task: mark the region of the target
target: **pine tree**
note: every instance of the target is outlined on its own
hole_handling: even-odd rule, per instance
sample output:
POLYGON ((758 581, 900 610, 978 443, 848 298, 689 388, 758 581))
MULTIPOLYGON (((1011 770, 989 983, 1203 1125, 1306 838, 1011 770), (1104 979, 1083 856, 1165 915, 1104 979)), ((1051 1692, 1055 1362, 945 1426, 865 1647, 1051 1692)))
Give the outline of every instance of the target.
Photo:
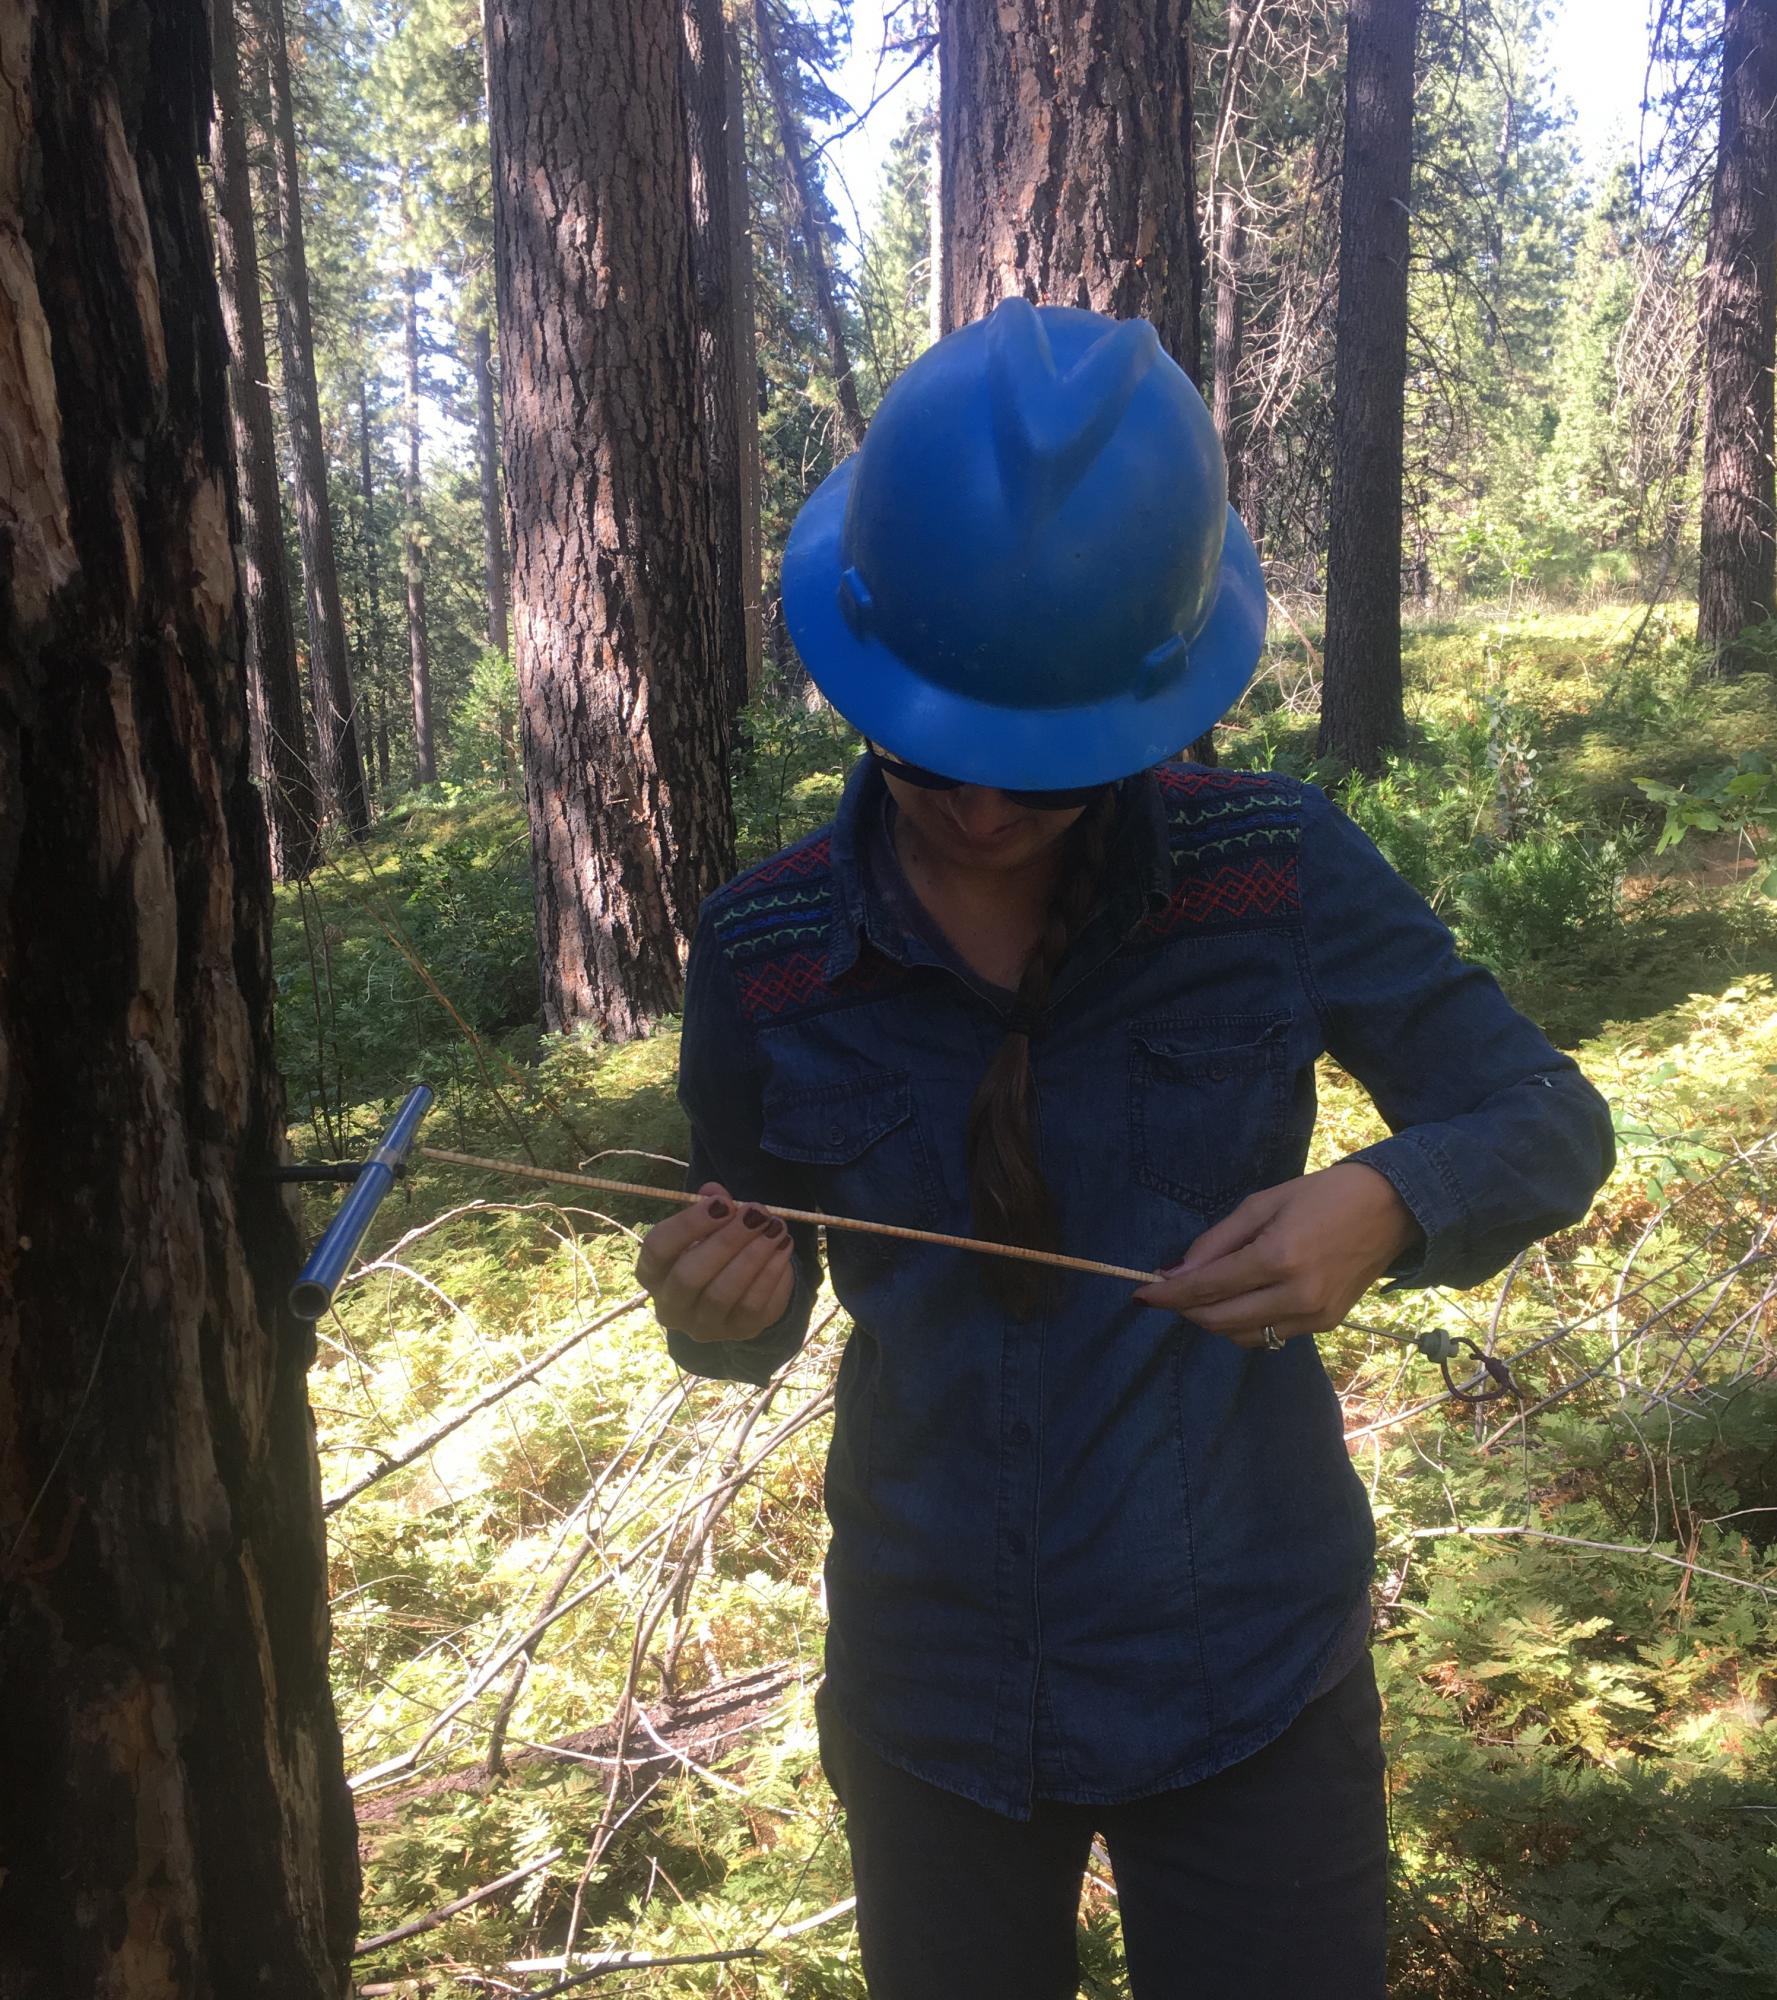
MULTIPOLYGON (((841 408, 830 348, 799 236, 803 227, 813 227, 826 255, 838 232, 812 139, 812 123, 844 111, 820 80, 820 65, 836 58, 837 40, 817 23, 804 18, 795 22, 796 63, 783 68, 783 111, 795 124, 807 172, 802 190, 790 189, 778 105, 763 73, 750 4, 735 12, 750 223, 755 343, 761 604, 765 655, 786 686, 807 686, 783 624, 780 579, 783 546, 800 505, 851 446, 851 431, 841 408), (799 196, 812 204, 812 223, 799 196)), ((843 328, 847 370, 856 341, 849 320, 843 328)), ((843 316, 846 302, 834 295, 843 316)))
POLYGON ((691 285, 689 168, 676 10, 627 0, 587 11, 574 0, 492 0, 489 57, 501 350, 506 364, 505 463, 514 531, 514 619, 546 1024, 557 1030, 582 1025, 619 1040, 641 1033, 679 1001, 683 945, 700 902, 733 867, 725 679, 715 648, 711 507, 696 371, 696 311, 691 285), (596 268, 566 246, 597 242, 603 251, 596 268))
POLYGON ((783 169, 783 199, 791 220, 791 241, 811 293, 825 340, 833 384, 848 440, 853 448, 863 442, 865 426, 853 372, 851 353, 828 248, 821 201, 813 180, 804 141, 796 72, 801 59, 796 22, 779 14, 775 0, 753 0, 752 15, 757 59, 774 111, 783 169))
POLYGON ((310 687, 321 771, 333 808, 354 834, 368 827, 368 812, 354 698, 347 657, 316 370, 300 169, 296 143, 287 28, 283 0, 260 0, 258 45, 270 110, 273 196, 264 208, 273 250, 270 269, 278 325, 286 415, 291 440, 310 652, 310 687))
POLYGON ((937 102, 929 100, 911 104, 888 149, 879 214, 860 258, 859 295, 861 350, 867 364, 869 406, 873 408, 891 383, 927 345, 931 337, 931 171, 937 127, 937 102))
POLYGON ((1405 400, 1404 538, 1407 572, 1421 585, 1476 561, 1490 583, 1548 540, 1549 522, 1534 517, 1537 459, 1546 441, 1554 341, 1571 297, 1578 187, 1569 133, 1572 110, 1551 91, 1539 0, 1494 0, 1473 18, 1428 12, 1420 56, 1427 98, 1439 108, 1416 142, 1411 202, 1413 259, 1409 282, 1410 365, 1405 400))
POLYGON ((304 877, 314 861, 321 814, 308 754, 287 576, 255 228, 243 115, 234 0, 216 0, 212 7, 214 104, 210 151, 221 300, 229 348, 229 402, 242 522, 241 561, 247 640, 246 660, 254 773, 266 803, 274 876, 304 877))
POLYGON ((1408 212, 1412 143, 1412 87, 1419 0, 1353 0, 1349 19, 1336 359, 1334 446, 1322 715, 1316 752, 1367 771, 1378 768, 1384 750, 1404 735, 1400 633, 1404 387, 1406 373, 1408 212))
POLYGON ((738 716, 757 681, 759 664, 757 482, 756 447, 745 433, 756 429, 756 400, 752 392, 752 302, 745 255, 746 197, 742 136, 729 125, 740 117, 736 52, 720 0, 683 0, 684 48, 682 88, 690 166, 693 286, 698 316, 697 369, 712 500, 718 655, 724 661, 731 715, 738 716))
POLYGON ((947 324, 975 320, 1006 295, 1083 306, 1120 318, 1142 315, 1156 323, 1164 346, 1195 380, 1200 374, 1201 261, 1193 159, 1191 18, 1188 0, 1095 0, 1075 10, 1057 10, 1037 0, 941 0, 942 185, 947 259, 947 324))
POLYGON ((1754 653, 1739 643, 1741 633, 1777 610, 1777 495, 1773 482, 1773 367, 1777 360, 1777 0, 1726 0, 1719 137, 1702 310, 1708 365, 1699 582, 1698 642, 1719 649, 1723 668, 1733 673, 1753 663, 1754 653))
POLYGON ((282 1307, 301 1254, 293 1206, 267 1175, 283 1156, 285 1113, 272 1033, 271 890, 263 810, 250 776, 223 339, 197 166, 211 118, 209 19, 194 0, 149 0, 129 10, 11 10, 4 24, 9 110, 0 125, 0 250, 10 337, 0 348, 0 402, 12 447, 0 565, 0 1049, 0 1348, 7 1360, 0 1414, 1 1677, 0 1985, 16 1996, 224 1995, 303 2000, 346 1990, 357 1916, 356 1832, 327 1676, 328 1584, 306 1375, 315 1344, 282 1307))
POLYGON ((1211 394, 1222 410, 1232 495, 1261 549, 1273 588, 1320 592, 1324 577, 1332 439, 1333 324, 1338 256, 1338 204, 1345 21, 1339 0, 1293 0, 1286 6, 1199 0, 1195 13, 1199 47, 1206 52, 1197 97, 1204 217, 1214 233, 1209 247, 1217 323, 1227 330, 1228 369, 1212 376, 1211 394))

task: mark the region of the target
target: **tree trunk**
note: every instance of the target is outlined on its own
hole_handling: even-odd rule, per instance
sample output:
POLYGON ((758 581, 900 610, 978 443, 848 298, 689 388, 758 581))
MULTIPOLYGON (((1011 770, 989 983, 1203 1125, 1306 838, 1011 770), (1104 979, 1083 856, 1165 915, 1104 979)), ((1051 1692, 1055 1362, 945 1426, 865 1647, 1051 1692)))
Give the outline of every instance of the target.
POLYGON ((376 706, 375 753, 378 789, 381 796, 386 799, 391 792, 391 752, 386 699, 379 695, 376 706))
POLYGON ((0 1991, 50 2000, 308 2000, 344 1993, 357 1913, 355 1831, 327 1678, 328 1617, 318 1475, 304 1381, 313 1339, 283 1311, 301 1249, 294 1201, 262 1176, 282 1157, 284 1109, 273 1050, 269 864, 263 810, 251 780, 223 335, 197 165, 211 118, 208 21, 195 0, 148 0, 128 10, 10 7, 0 17, 7 90, 0 118, 0 417, 8 442, 0 567, 0 1153, 0 1770, 0 1991))
POLYGON ((491 362, 490 329, 480 325, 474 336, 474 372, 477 394, 477 434, 484 555, 487 643, 491 650, 505 654, 509 645, 505 548, 498 482, 498 436, 491 362))
POLYGON ((789 75, 772 16, 772 0, 753 0, 753 16, 761 69, 771 97, 786 169, 784 194, 792 225, 792 239, 799 247, 823 331, 843 423, 853 449, 862 444, 866 426, 858 398, 832 274, 831 263, 820 224, 808 163, 802 147, 799 117, 791 97, 789 75))
POLYGON ((240 572, 246 623, 246 665, 254 774, 266 802, 274 876, 281 879, 305 877, 315 857, 320 808, 307 748, 286 574, 282 517, 251 195, 240 100, 240 67, 232 0, 215 0, 212 9, 214 104, 210 151, 222 309, 229 350, 229 402, 241 514, 240 572))
POLYGON ((1244 343, 1244 313, 1240 279, 1246 240, 1244 208, 1237 192, 1231 188, 1223 193, 1216 239, 1214 362, 1212 413, 1227 463, 1229 504, 1239 512, 1244 490, 1244 434, 1238 382, 1244 343))
POLYGON ((1777 497, 1773 483, 1773 367, 1777 360, 1777 0, 1726 0, 1719 144, 1703 288, 1703 335, 1708 358, 1699 586, 1698 642, 1719 649, 1724 671, 1742 671, 1758 656, 1735 641, 1777 608, 1777 497))
POLYGON ((1404 393, 1407 336, 1408 220, 1412 143, 1412 87, 1419 0, 1352 0, 1348 21, 1344 162, 1340 212, 1339 293, 1335 337, 1335 384, 1324 681, 1318 753, 1369 772, 1379 768, 1383 751, 1404 736, 1400 626, 1404 393))
POLYGON ((557 1030, 583 1023, 616 1040, 643 1033, 680 1002, 684 943, 700 902, 732 870, 725 665, 717 655, 711 505, 700 422, 689 232, 690 176, 680 84, 681 26, 677 8, 635 4, 586 7, 573 0, 491 0, 489 65, 506 486, 512 524, 514 632, 546 1025, 557 1030))
POLYGON ((1213 227, 1215 252, 1213 417, 1227 463, 1229 505, 1240 511, 1246 487, 1244 416, 1240 401, 1239 374, 1244 354, 1245 302, 1242 284, 1247 237, 1241 154, 1247 120, 1245 78, 1258 9, 1248 0, 1229 0, 1222 78, 1210 156, 1210 197, 1220 208, 1213 227), (1218 196, 1215 187, 1228 162, 1232 169, 1218 196))
MULTIPOLYGON (((941 116, 933 120, 928 169, 927 211, 928 244, 928 334, 934 344, 951 330, 946 315, 948 287, 943 214, 943 129, 941 116)), ((932 61, 941 67, 941 55, 935 50, 932 61)))
POLYGON ((1144 316, 1154 323, 1168 352, 1199 381, 1201 265, 1192 144, 1192 74, 1189 0, 1092 0, 1061 10, 1043 0, 940 0, 941 177, 947 257, 945 322, 953 327, 979 317, 1005 296, 1086 307, 1119 318, 1144 316))
POLYGON ((433 728, 421 516, 419 389, 418 273, 409 267, 403 273, 406 380, 404 419, 407 436, 407 466, 404 531, 410 688, 415 745, 415 774, 418 784, 435 784, 437 775, 433 728))
POLYGON ((741 59, 738 38, 725 14, 724 50, 729 189, 732 229, 731 325, 735 350, 734 373, 739 406, 742 587, 746 654, 746 690, 749 700, 760 691, 764 658, 762 492, 759 433, 757 334, 752 235, 748 198, 741 59))
MULTIPOLYGON (((721 0, 683 0, 683 79, 691 192, 690 231, 698 383, 712 498, 717 654, 722 666, 731 716, 738 715, 748 699, 747 567, 744 511, 742 426, 757 403, 741 394, 738 373, 735 192, 730 180, 728 41, 721 0)), ((745 210, 744 180, 738 205, 745 210)))
POLYGON ((385 653, 371 440, 371 419, 368 404, 368 381, 361 376, 359 386, 359 433, 363 547, 367 608, 366 628, 369 650, 368 692, 374 697, 378 734, 376 752, 378 794, 387 800, 390 780, 385 704, 383 698, 385 653))
POLYGON ((271 274, 282 361, 287 424, 290 433, 310 651, 310 689, 322 776, 333 808, 355 835, 368 828, 368 813, 347 653, 321 427, 291 91, 287 30, 283 0, 265 0, 262 40, 272 114, 275 201, 267 205, 268 231, 274 246, 271 274))

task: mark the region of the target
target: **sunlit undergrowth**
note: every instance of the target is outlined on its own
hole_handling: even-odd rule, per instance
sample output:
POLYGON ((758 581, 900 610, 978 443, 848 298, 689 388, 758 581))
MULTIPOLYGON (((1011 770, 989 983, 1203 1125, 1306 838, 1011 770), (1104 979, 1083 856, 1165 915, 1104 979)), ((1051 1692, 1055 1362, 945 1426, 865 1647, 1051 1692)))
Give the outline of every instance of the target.
MULTIPOLYGON (((1622 663, 1623 612, 1428 628, 1411 643, 1416 745, 1384 778, 1343 791, 1355 814, 1597 1081, 1614 1105, 1623 1160, 1591 1217, 1476 1294, 1374 1294, 1323 1346, 1378 1518, 1378 1662, 1387 1700, 1396 1876, 1394 1991, 1399 1995, 1748 1996, 1777 1985, 1777 1392, 1770 1323, 1777 1262, 1777 928, 1719 846, 1651 859, 1657 815, 1633 779, 1681 781, 1775 737, 1771 683, 1706 681, 1670 628, 1622 663), (1438 1370, 1385 1337, 1438 1325, 1510 1360, 1517 1394, 1474 1409, 1450 1399, 1438 1370)), ((423 1162, 387 1209, 322 1338, 312 1383, 321 1443, 330 1514, 337 1696, 364 1829, 367 1939, 527 1868, 508 1888, 362 1960, 363 1991, 545 1993, 610 1951, 669 1961, 598 1985, 659 1995, 861 1995, 845 1852, 816 1760, 809 1697, 821 1660, 821 1472, 839 1315, 767 1394, 679 1378, 633 1292, 633 1237, 655 1211, 573 1190, 423 1162), (451 1429, 444 1426, 558 1347, 558 1358, 451 1429)), ((512 804, 424 804, 281 903, 277 951, 295 1147, 306 1156, 360 1145, 414 1079, 440 1088, 427 1137, 462 1152, 672 1182, 684 1150, 671 1031, 621 1050, 536 1037, 524 828, 512 804), (472 1048, 431 985, 479 1032, 472 1048)), ((796 836, 831 811, 850 738, 824 717, 781 702, 755 716, 737 804, 749 853, 796 836)), ((1307 648, 1295 645, 1228 733, 1227 760, 1311 770, 1307 648)), ((1316 1163, 1337 1158, 1378 1130, 1368 1099, 1327 1065, 1316 1163)), ((1114 1896, 1094 1880, 1082 1903, 1088 1993, 1121 1993, 1114 1896)))

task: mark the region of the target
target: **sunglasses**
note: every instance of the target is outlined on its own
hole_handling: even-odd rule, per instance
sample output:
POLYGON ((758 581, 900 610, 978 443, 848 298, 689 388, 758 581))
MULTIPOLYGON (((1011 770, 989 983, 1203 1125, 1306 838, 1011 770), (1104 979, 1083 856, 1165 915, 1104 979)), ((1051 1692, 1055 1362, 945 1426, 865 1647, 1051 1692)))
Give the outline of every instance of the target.
MULTIPOLYGON (((1007 799, 1022 807, 1039 811, 1063 811, 1081 808, 1092 804, 1110 788, 1107 782, 1082 787, 1057 790, 1026 790, 997 787, 1007 799)), ((946 791, 959 789, 969 782, 942 775, 898 759, 872 745, 872 753, 885 773, 901 781, 925 790, 946 791)))

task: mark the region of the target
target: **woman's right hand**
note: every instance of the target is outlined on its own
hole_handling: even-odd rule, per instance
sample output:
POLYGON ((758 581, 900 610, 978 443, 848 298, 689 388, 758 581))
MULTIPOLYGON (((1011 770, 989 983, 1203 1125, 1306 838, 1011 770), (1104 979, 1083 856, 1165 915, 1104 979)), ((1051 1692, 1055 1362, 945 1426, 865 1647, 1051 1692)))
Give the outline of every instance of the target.
POLYGON ((642 1242, 636 1269, 638 1281, 651 1296, 661 1325, 701 1343, 750 1340, 776 1322, 788 1307, 794 1288, 792 1242, 786 1223, 757 1207, 733 1202, 723 1187, 713 1181, 699 1189, 699 1200, 651 1228, 642 1242))

